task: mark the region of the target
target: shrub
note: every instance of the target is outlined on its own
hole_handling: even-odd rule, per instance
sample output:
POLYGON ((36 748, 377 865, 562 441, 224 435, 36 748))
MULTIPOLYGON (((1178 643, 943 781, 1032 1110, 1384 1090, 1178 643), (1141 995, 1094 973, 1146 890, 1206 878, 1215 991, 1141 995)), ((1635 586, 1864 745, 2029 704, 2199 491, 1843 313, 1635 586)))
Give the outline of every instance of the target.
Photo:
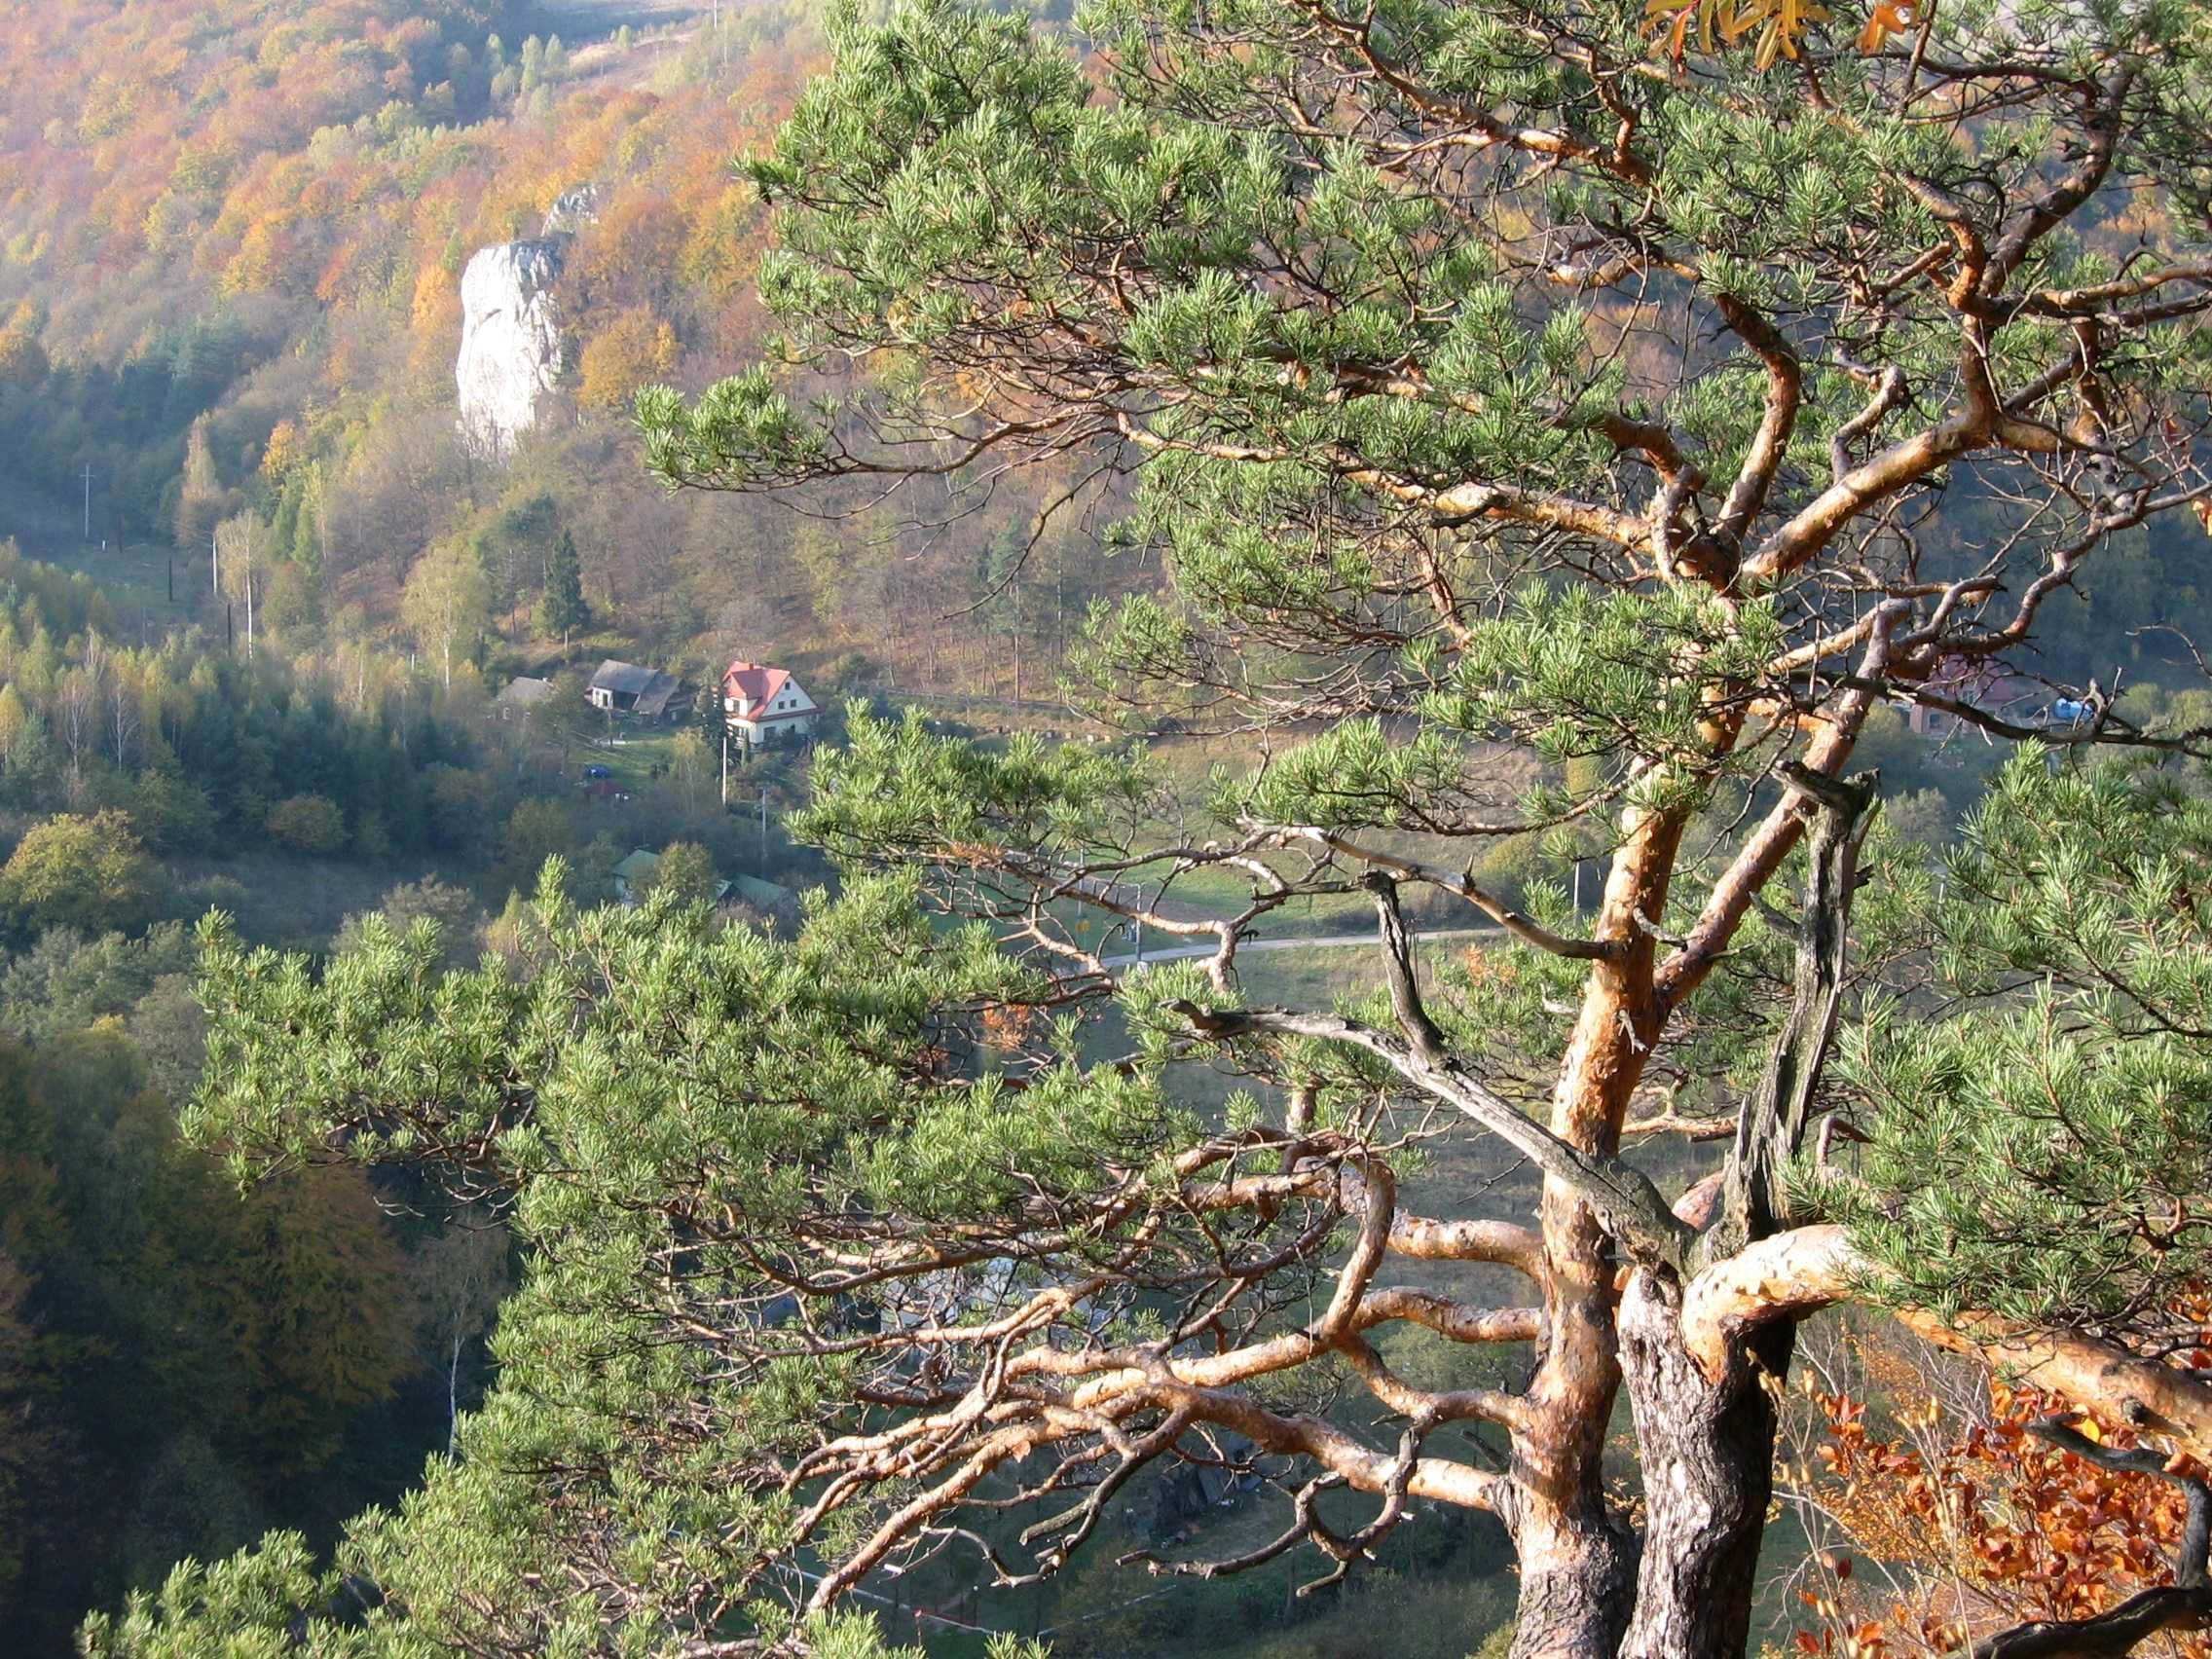
POLYGON ((338 851, 347 841, 344 816, 337 804, 324 796, 310 793, 287 797, 271 810, 265 824, 272 837, 289 848, 315 856, 326 856, 338 851))

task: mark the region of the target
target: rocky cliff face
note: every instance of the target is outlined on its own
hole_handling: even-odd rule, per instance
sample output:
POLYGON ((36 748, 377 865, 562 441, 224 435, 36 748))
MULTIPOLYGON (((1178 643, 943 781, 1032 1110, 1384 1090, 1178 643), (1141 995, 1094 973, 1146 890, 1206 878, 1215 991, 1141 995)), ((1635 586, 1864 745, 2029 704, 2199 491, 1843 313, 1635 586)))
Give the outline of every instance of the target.
POLYGON ((597 219, 603 188, 597 183, 585 183, 565 191, 550 204, 540 235, 546 237, 574 233, 597 219))
POLYGON ((509 455, 518 435, 535 425, 542 397, 553 388, 561 373, 563 357, 559 312, 553 289, 563 268, 568 238, 556 236, 488 246, 471 257, 460 284, 464 327, 456 372, 461 426, 472 449, 489 460, 509 455))

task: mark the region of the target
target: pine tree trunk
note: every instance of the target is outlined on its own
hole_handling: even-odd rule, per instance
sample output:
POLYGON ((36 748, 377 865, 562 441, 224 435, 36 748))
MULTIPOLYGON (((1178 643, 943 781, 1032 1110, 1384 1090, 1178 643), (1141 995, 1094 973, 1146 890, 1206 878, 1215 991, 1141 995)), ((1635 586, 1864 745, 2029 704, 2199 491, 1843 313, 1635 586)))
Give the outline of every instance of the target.
POLYGON ((449 1458, 456 1456, 458 1449, 458 1373, 464 1338, 461 1323, 457 1320, 451 1350, 449 1365, 449 1438, 447 1455, 449 1458))
POLYGON ((1721 1383, 1712 1384, 1684 1349, 1679 1337, 1680 1289, 1674 1277, 1639 1272, 1625 1293, 1619 1316, 1623 1371, 1638 1432, 1646 1514, 1633 1622, 1619 1650, 1620 1659, 1740 1659, 1746 1651, 1758 1553, 1771 1493, 1777 1410, 1762 1377, 1784 1373, 1793 1345, 1794 1326, 1785 1319, 1768 1328, 1747 1363, 1734 1364, 1721 1383))
MULTIPOLYGON (((1531 1419, 1515 1436, 1515 1514, 1509 1518, 1523 1575, 1512 1659, 1615 1659, 1634 1605, 1638 1567, 1636 1538, 1609 1513, 1604 1493, 1605 1440, 1621 1378, 1615 1347, 1615 1259, 1611 1240, 1587 1202, 1556 1179, 1547 1178, 1539 1209, 1546 1258, 1545 1335, 1526 1400, 1531 1419)), ((1551 1130, 1574 1146, 1606 1156, 1618 1151, 1620 1125, 1664 1015, 1650 995, 1654 943, 1641 918, 1664 913, 1668 877, 1682 828, 1679 816, 1631 816, 1609 873, 1594 938, 1618 946, 1618 954, 1593 966, 1552 1104, 1551 1130)))
POLYGON ((1511 1659, 1615 1659, 1633 1604, 1637 1571, 1635 1537, 1605 1513, 1601 1501, 1572 1512, 1560 1513, 1543 1506, 1527 1506, 1513 1521, 1512 1530, 1521 1576, 1511 1659))

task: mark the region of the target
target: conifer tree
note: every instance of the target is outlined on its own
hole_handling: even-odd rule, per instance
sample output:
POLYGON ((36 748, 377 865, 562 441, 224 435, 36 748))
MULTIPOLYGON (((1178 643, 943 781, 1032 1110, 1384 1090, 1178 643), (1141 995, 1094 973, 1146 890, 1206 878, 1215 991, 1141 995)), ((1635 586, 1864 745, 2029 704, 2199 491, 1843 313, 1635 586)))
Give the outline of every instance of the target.
MULTIPOLYGON (((1642 20, 1606 6, 1336 8, 1321 0, 1263 0, 1200 12, 1111 0, 1088 13, 1102 76, 1023 25, 926 0, 854 25, 753 177, 781 215, 762 293, 790 326, 791 354, 683 405, 660 391, 640 399, 653 462, 673 482, 744 490, 1077 455, 1136 477, 1128 537, 1162 550, 1172 587, 1099 620, 1086 668, 1094 708, 1256 735, 1272 756, 1216 788, 1210 836, 1160 837, 1139 777, 976 756, 908 728, 860 728, 806 827, 848 862, 919 864, 954 906, 1004 918, 1075 987, 1115 977, 1062 918, 1072 899, 1216 944, 1185 1033, 1290 1090, 1274 1155, 1375 1181, 1371 1142, 1321 1156, 1298 1084, 1358 1055, 1372 1086, 1463 1117, 1544 1170, 1530 1224, 1451 1246, 1524 1273, 1530 1307, 1453 1318, 1534 1342, 1533 1380, 1512 1396, 1421 1396, 1382 1369, 1357 1321, 1393 1223, 1333 1258, 1337 1298, 1298 1335, 1272 1328, 1230 1285, 1175 1337, 1227 1351, 1199 1369, 1241 1382, 1331 1355, 1412 1426, 1397 1449, 1298 1447, 1323 1477, 1375 1493, 1385 1528, 1407 1493, 1495 1509, 1515 1537, 1524 1583, 1516 1655, 1738 1652, 1767 1494, 1772 1411, 1758 1378, 1788 1367, 1792 1318, 1856 1278, 1786 1183, 1815 1113, 1869 785, 1847 774, 1869 711, 1895 700, 2020 736, 1970 692, 2015 659, 2103 547, 2206 500, 2207 169, 2189 129, 2208 108, 2203 23, 2156 7, 1882 9, 1855 43, 1796 33, 1787 8, 1692 5, 1657 55, 1642 20), (1303 893, 1372 890, 1384 970, 1363 1014, 1228 1008, 1241 933, 1303 893), (1674 1079, 1738 1123, 1717 1183, 1671 1204, 1619 1153, 1652 1086, 1674 1079), (1470 874, 1496 836, 1603 826, 1609 866, 1595 916, 1508 903, 1470 874), (1522 965, 1423 998, 1396 898, 1405 885, 1452 896, 1519 942, 1522 965), (1745 971, 1775 939, 1761 907, 1797 857, 1808 865, 1794 989, 1756 1088, 1706 1046, 1758 1027, 1745 971), (1606 1496, 1605 1428, 1624 1385, 1638 1422, 1645 1525, 1634 1538, 1606 1496), (1422 1455, 1440 1420, 1491 1421, 1512 1445, 1502 1473, 1422 1455), (1198 870, 1241 879, 1241 908, 1210 922, 1145 898, 1198 870), (1556 782, 1516 797, 1490 783, 1495 743, 1533 747, 1556 782), (834 358, 882 370, 803 408, 787 389, 834 358)), ((1231 1411, 1162 1384, 1141 1425, 1175 1441, 1231 1411)), ((2119 720, 2092 684, 2075 740, 2160 741, 2119 720)))
MULTIPOLYGON (((2037 1159, 2039 1217, 2077 1228, 2158 1206, 2204 1191, 2199 1142, 2145 1117, 2129 1071, 2081 1084, 2097 1112, 2073 1148, 2003 1121, 2029 1037, 1970 1031, 1944 1051, 1879 1030, 1830 1068, 1857 932, 1939 905, 1910 861, 1867 841, 1880 785, 1850 767, 1870 711, 1893 699, 2018 737, 1977 695, 2113 541, 2207 500, 2206 39, 2200 18, 2165 5, 1882 7, 1854 43, 1781 6, 1450 5, 1101 0, 1099 75, 1022 20, 916 0, 836 27, 836 57, 754 173, 781 219, 762 283, 794 353, 704 394, 641 398, 652 461, 673 483, 752 490, 1074 456, 1135 476, 1127 539, 1162 550, 1170 586, 1096 620, 1083 692, 1101 714, 1240 733, 1260 760, 1218 779, 1198 830, 1141 747, 983 748, 859 714, 793 830, 830 849, 849 884, 788 947, 674 905, 575 916, 549 887, 525 969, 435 979, 433 940, 375 938, 326 975, 210 937, 210 1083, 194 1124, 240 1160, 405 1158, 511 1198, 531 1267, 496 1341, 507 1377, 406 1514, 357 1526, 342 1563, 383 1597, 362 1643, 748 1652, 855 1640, 819 1624, 872 1571, 958 1549, 1005 1583, 1048 1575, 1107 1526, 1130 1479, 1175 1457, 1253 1470, 1286 1495, 1282 1531, 1233 1561, 1155 1560, 1207 1576, 1312 1548, 1341 1578, 1424 1502, 1493 1511, 1520 1556, 1519 1659, 1716 1659, 1744 1651, 1772 1474, 1775 1379, 1811 1310, 1858 1298, 2183 1452, 2212 1453, 2212 1386, 2160 1357, 2158 1299, 2196 1269, 2046 1272, 2023 1232, 1968 1228, 1927 1173, 2001 1198, 1987 1161, 2037 1159), (1373 992, 1332 1009, 1250 1007, 1236 976, 1248 933, 1307 896, 1353 893, 1373 905, 1373 992), (1590 914, 1544 886, 1513 903, 1470 873, 1499 837, 1598 829, 1607 873, 1590 914), (1523 1385, 1423 1386, 1389 1359, 1406 1330, 1458 1348, 1521 1344, 1523 1385), (1409 886, 1493 927, 1500 943, 1462 969, 1423 976, 1402 911, 1409 886), (1424 1155, 1460 1149, 1539 1172, 1531 1212, 1503 1216, 1419 1173, 1424 1155), (1677 1193, 1622 1150, 1700 1116, 1723 1129, 1719 1167, 1677 1193), (1202 944, 1204 959, 1126 976, 1084 914, 1202 944), (1480 1265, 1513 1287, 1495 1306, 1403 1283, 1406 1262, 1480 1265), (1849 1109, 1871 1143, 1856 1177, 1825 1165, 1824 1121, 1849 1109), (1180 1078, 1204 1065, 1252 1080, 1225 1115, 1199 1111, 1180 1078), (1126 1051, 1087 1055, 1081 1017, 1112 998, 1126 1051), (864 364, 828 403, 792 395, 814 367, 864 364), (1500 785, 1508 747, 1542 757, 1542 785, 1500 785), (916 898, 977 921, 934 933, 916 898), (1611 1459, 1625 1391, 1635 1465, 1611 1459)), ((2092 893, 2060 862, 2054 891, 1987 879, 2000 946, 2085 972, 2171 882, 2092 893), (2039 942, 2075 888, 2117 907, 2073 946, 2039 942)), ((176 1593, 298 1609, 305 1567, 282 1542, 176 1593)), ((2204 736, 2131 725, 2087 685, 2063 744, 2196 751, 2204 736)), ((166 1619, 148 1606, 95 1651, 155 1652, 166 1619)), ((2034 1640, 2122 1652, 2114 1624, 2034 1640)), ((1993 812, 2035 818, 2028 774, 1993 812)))
POLYGON ((571 532, 564 529, 549 558, 540 609, 540 624, 548 634, 559 634, 565 648, 571 634, 590 625, 591 613, 581 587, 580 561, 571 532))

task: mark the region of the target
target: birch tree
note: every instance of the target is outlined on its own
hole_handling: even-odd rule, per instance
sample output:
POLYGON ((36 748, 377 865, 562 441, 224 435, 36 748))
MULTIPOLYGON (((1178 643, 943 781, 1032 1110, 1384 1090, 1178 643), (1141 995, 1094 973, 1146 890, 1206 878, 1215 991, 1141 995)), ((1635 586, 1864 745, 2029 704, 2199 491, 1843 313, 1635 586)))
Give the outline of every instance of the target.
POLYGON ((443 688, 451 690, 456 655, 465 658, 482 636, 489 619, 489 584, 474 552, 459 542, 444 542, 424 553, 410 572, 402 600, 402 612, 421 648, 438 664, 443 688))

